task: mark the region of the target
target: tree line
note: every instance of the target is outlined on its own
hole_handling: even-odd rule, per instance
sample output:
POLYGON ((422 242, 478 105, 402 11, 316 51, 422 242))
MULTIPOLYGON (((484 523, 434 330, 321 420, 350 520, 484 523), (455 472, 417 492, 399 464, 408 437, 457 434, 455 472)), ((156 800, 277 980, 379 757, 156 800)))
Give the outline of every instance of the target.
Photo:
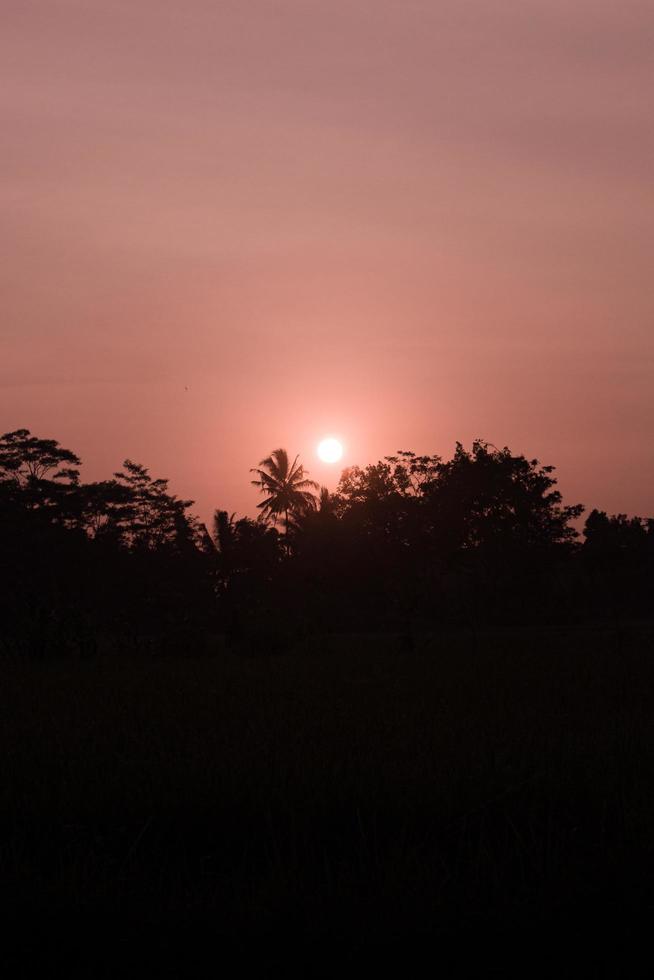
POLYGON ((217 509, 210 530, 192 514, 193 501, 171 494, 167 479, 153 478, 146 467, 128 459, 109 480, 83 483, 77 454, 21 428, 0 438, 1 643, 6 650, 44 656, 71 649, 92 652, 102 642, 181 649, 204 644, 207 637, 224 634, 233 646, 254 652, 279 649, 308 632, 336 629, 397 630, 410 639, 415 630, 528 623, 563 624, 584 621, 618 623, 650 616, 654 563, 654 520, 592 510, 579 532, 584 506, 564 504, 551 467, 478 439, 468 450, 458 442, 451 459, 402 451, 368 466, 345 468, 334 494, 312 481, 300 461, 277 448, 252 470, 261 498, 257 520, 217 509))

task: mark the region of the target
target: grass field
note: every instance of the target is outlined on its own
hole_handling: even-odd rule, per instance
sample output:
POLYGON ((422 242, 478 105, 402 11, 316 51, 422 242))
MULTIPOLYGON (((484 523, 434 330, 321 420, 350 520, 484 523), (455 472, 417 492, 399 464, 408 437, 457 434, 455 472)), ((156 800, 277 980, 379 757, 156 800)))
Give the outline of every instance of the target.
POLYGON ((171 656, 104 652, 93 659, 0 664, 2 762, 0 867, 3 897, 13 910, 7 922, 30 924, 35 941, 44 942, 44 923, 75 932, 98 920, 115 923, 114 944, 128 941, 134 930, 165 947, 171 924, 224 940, 265 943, 292 934, 314 944, 344 942, 352 950, 411 935, 442 941, 474 928, 479 936, 525 935, 540 921, 571 922, 581 909, 595 922, 642 921, 654 904, 654 634, 650 626, 622 630, 510 631, 418 637, 411 652, 394 636, 357 635, 317 637, 284 654, 244 658, 228 653, 218 637, 214 652, 171 656))

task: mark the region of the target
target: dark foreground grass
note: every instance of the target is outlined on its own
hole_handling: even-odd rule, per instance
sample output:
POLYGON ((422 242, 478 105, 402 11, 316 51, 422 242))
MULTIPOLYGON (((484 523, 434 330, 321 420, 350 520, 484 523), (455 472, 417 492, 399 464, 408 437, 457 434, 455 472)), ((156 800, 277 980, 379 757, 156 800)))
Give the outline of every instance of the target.
POLYGON ((283 655, 242 658, 226 652, 218 640, 214 654, 159 656, 105 652, 92 660, 0 664, 2 764, 0 866, 5 919, 18 960, 40 950, 51 963, 84 952, 87 975, 99 975, 115 957, 131 960, 137 942, 160 972, 184 973, 194 953, 209 942, 219 963, 227 948, 239 950, 243 962, 282 963, 291 947, 315 975, 332 953, 369 962, 370 952, 402 962, 420 943, 459 959, 475 951, 499 972, 508 955, 522 949, 532 974, 564 934, 583 941, 586 956, 601 961, 614 940, 629 948, 640 931, 649 928, 654 901, 654 665, 651 628, 625 630, 515 631, 422 637, 409 653, 395 636, 318 637, 283 655))

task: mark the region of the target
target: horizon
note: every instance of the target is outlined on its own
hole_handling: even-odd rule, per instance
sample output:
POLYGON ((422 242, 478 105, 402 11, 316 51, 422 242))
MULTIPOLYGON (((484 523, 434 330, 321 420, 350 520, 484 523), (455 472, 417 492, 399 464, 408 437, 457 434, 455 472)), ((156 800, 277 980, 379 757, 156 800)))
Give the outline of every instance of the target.
MULTIPOLYGON (((580 538, 587 519, 592 512, 604 513, 611 517, 637 518, 644 522, 654 520, 651 513, 631 514, 619 509, 613 512, 581 500, 573 501, 562 492, 556 466, 527 453, 514 452, 509 446, 498 446, 486 439, 473 439, 468 445, 456 440, 451 452, 439 454, 412 452, 415 457, 428 456, 435 457, 445 463, 454 458, 456 447, 461 446, 467 454, 474 449, 475 443, 485 446, 495 453, 510 451, 513 458, 520 458, 551 471, 554 488, 561 493, 561 506, 581 506, 581 513, 570 520, 580 538)), ((316 448, 316 457, 319 467, 326 471, 332 471, 332 481, 318 482, 309 492, 317 501, 321 490, 326 489, 332 494, 338 493, 343 479, 353 470, 359 470, 363 474, 367 468, 386 463, 407 451, 399 449, 392 453, 387 453, 375 460, 353 461, 343 464, 342 457, 348 447, 339 443, 341 455, 331 461, 320 457, 321 443, 316 448)), ((245 518, 260 520, 270 524, 270 517, 265 517, 260 510, 262 487, 255 491, 254 508, 246 512, 234 510, 218 505, 206 513, 199 512, 197 501, 190 499, 189 512, 213 536, 214 520, 220 511, 238 519, 245 518)), ((81 484, 108 481, 119 476, 127 464, 134 464, 144 468, 151 480, 162 479, 167 483, 169 493, 179 500, 189 500, 188 495, 183 492, 183 488, 176 488, 164 473, 154 472, 147 464, 125 456, 118 467, 110 472, 88 480, 84 471, 84 460, 79 458, 79 464, 74 467, 79 474, 81 484)), ((303 476, 313 481, 312 473, 304 463, 301 455, 288 452, 285 447, 281 446, 269 451, 274 454, 280 451, 285 453, 290 463, 298 463, 303 471, 303 476)), ((36 439, 51 438, 20 427, 17 431, 36 439)), ((53 439, 59 449, 70 452, 79 457, 73 447, 62 445, 59 440, 53 439)), ((253 467, 248 470, 248 476, 261 471, 253 467)), ((333 435, 322 441, 330 443, 336 441, 333 435)), ((265 458, 257 461, 257 467, 267 463, 265 458)), ((255 487, 253 479, 247 479, 248 487, 255 487)), ((0 439, 16 433, 0 433, 0 439)))

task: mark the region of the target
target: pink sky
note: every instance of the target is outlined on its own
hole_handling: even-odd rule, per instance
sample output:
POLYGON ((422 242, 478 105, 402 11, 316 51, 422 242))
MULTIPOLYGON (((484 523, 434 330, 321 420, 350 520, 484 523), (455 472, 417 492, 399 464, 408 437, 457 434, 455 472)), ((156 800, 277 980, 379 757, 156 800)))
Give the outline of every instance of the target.
POLYGON ((3 311, 0 339, 0 432, 24 426, 80 453, 86 479, 106 478, 127 456, 170 478, 173 491, 194 498, 203 519, 217 506, 253 514, 257 500, 247 469, 278 445, 299 453, 315 478, 333 487, 339 471, 316 461, 315 446, 323 434, 341 434, 347 446, 343 464, 371 462, 402 447, 450 455, 456 439, 469 443, 476 435, 555 465, 566 499, 614 511, 654 514, 654 115, 654 7, 649 0, 159 0, 3 0, 1 15, 0 275, 3 311))

